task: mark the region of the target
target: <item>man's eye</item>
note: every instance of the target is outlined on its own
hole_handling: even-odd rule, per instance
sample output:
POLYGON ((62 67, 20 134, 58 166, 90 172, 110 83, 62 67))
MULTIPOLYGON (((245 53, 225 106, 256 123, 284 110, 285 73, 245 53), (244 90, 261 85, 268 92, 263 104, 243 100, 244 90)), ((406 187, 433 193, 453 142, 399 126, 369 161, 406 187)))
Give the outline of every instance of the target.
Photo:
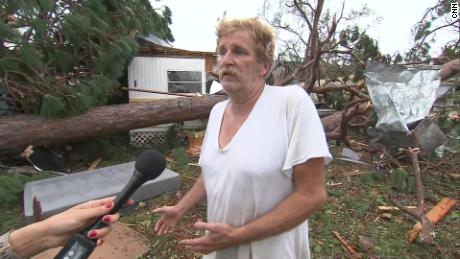
POLYGON ((224 49, 219 49, 218 52, 219 57, 220 56, 224 56, 226 52, 226 50, 224 49))
POLYGON ((236 48, 235 51, 236 54, 241 55, 246 53, 246 51, 244 49, 240 48, 236 48))

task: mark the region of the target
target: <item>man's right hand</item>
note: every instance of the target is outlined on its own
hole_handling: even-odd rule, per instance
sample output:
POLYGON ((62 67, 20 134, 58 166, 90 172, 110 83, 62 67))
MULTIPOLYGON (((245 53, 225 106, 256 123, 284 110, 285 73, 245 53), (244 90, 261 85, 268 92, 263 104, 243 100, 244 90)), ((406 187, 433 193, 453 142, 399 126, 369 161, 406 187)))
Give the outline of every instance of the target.
POLYGON ((164 207, 154 209, 152 212, 157 213, 162 213, 161 217, 160 218, 156 223, 154 229, 154 230, 158 235, 169 234, 167 233, 172 233, 179 222, 181 220, 182 214, 179 209, 174 206, 162 206, 164 207))

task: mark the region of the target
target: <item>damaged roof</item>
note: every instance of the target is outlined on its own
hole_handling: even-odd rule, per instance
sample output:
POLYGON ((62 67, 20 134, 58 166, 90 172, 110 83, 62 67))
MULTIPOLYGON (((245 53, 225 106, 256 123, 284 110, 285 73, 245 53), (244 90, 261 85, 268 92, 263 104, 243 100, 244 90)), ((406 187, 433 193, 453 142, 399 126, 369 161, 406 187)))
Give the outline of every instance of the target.
POLYGON ((216 56, 215 52, 185 50, 172 47, 172 45, 160 38, 153 33, 148 34, 150 35, 145 36, 141 36, 139 39, 140 45, 139 54, 143 56, 155 55, 156 56, 170 56, 191 57, 199 57, 212 56, 216 56))

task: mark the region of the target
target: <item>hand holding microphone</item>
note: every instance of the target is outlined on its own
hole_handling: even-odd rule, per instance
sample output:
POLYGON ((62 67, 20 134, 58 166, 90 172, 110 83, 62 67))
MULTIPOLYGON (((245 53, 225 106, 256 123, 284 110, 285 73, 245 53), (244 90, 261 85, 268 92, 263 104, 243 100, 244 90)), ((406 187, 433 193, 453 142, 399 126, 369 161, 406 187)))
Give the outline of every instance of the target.
MULTIPOLYGON (((95 239, 98 245, 102 242, 102 238, 106 236, 111 231, 111 225, 117 222, 119 218, 119 214, 108 214, 112 208, 114 197, 92 200, 75 206, 63 212, 41 221, 34 223, 13 231, 9 234, 8 241, 11 251, 21 257, 27 258, 42 252, 48 249, 64 245, 72 236, 75 233, 94 223, 95 220, 103 216, 104 220, 109 225, 89 233, 90 238, 95 239)), ((128 200, 128 204, 133 204, 133 200, 128 200)))
MULTIPOLYGON (((145 182, 156 178, 162 173, 166 166, 166 162, 162 154, 154 150, 146 150, 138 158, 135 164, 135 170, 131 178, 122 190, 117 194, 113 203, 113 207, 108 214, 115 214, 136 190, 145 182)), ((54 259, 75 259, 88 258, 96 246, 96 240, 87 238, 88 233, 97 229, 101 229, 106 225, 103 220, 104 217, 100 217, 96 223, 84 230, 74 235, 71 239, 58 254, 54 259)))

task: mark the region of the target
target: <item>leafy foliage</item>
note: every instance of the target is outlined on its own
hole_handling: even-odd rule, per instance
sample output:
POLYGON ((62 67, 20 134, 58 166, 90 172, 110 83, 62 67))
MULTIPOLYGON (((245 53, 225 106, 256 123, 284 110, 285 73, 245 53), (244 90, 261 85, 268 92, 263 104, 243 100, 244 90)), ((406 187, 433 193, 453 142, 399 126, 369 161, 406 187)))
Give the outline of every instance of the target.
POLYGON ((339 45, 343 47, 348 49, 352 49, 353 56, 346 57, 345 64, 349 64, 351 66, 351 70, 353 77, 353 81, 357 82, 358 81, 364 79, 365 66, 367 61, 382 62, 389 62, 388 58, 381 53, 379 49, 377 41, 373 39, 363 30, 361 30, 358 26, 354 26, 346 29, 340 32, 339 41, 339 45))
POLYGON ((343 92, 341 91, 335 91, 325 95, 326 104, 327 102, 330 106, 332 108, 337 110, 341 110, 345 108, 346 104, 346 99, 343 92))
POLYGON ((60 117, 81 113, 92 107, 106 104, 108 97, 116 92, 119 85, 117 80, 123 75, 126 65, 138 50, 137 36, 154 32, 166 41, 175 41, 168 26, 171 22, 171 10, 166 7, 161 11, 153 9, 148 0, 103 0, 54 1, 48 0, 33 1, 29 0, 18 0, 16 1, 1 1, 0 6, 0 16, 3 20, 0 24, 0 87, 5 89, 22 107, 25 113, 39 114, 45 117, 60 117))
POLYGON ((168 129, 166 133, 165 140, 159 148, 160 151, 164 153, 180 147, 185 144, 184 143, 183 138, 181 138, 182 133, 182 129, 177 125, 179 124, 172 124, 168 129))
POLYGON ((180 167, 185 165, 189 162, 189 158, 184 147, 182 146, 172 150, 172 155, 171 155, 173 160, 176 161, 177 165, 178 166, 180 167))
MULTIPOLYGON (((428 8, 422 18, 414 27, 412 31, 414 41, 414 45, 406 55, 406 60, 411 61, 418 61, 430 58, 429 53, 431 46, 435 41, 435 35, 441 31, 439 30, 448 30, 449 28, 458 33, 458 29, 460 25, 460 20, 449 17, 451 9, 451 3, 459 2, 456 0, 439 0, 435 6, 428 8)), ((444 46, 442 55, 450 59, 452 59, 460 56, 459 39, 457 36, 457 38, 448 43, 444 46)))

